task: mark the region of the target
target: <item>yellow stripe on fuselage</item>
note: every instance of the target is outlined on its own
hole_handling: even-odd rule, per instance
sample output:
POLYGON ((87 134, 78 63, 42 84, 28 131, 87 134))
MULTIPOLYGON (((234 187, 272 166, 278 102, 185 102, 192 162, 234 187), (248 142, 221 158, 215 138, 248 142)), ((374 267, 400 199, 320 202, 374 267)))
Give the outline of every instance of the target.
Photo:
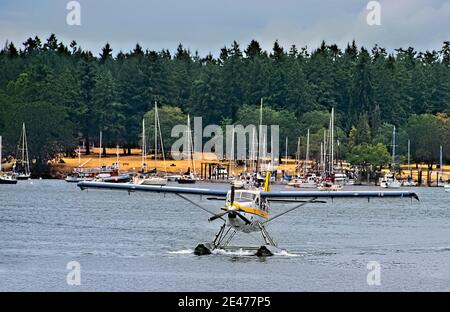
POLYGON ((260 216, 266 219, 270 218, 269 217, 269 213, 263 211, 259 209, 248 207, 244 207, 240 206, 239 209, 241 211, 252 214, 260 216))

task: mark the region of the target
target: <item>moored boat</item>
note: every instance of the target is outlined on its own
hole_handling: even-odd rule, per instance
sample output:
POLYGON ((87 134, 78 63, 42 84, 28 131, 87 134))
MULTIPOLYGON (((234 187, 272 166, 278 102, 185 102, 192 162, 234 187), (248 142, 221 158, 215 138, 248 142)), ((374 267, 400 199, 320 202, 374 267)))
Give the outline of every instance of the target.
POLYGON ((326 179, 317 185, 317 189, 320 191, 338 191, 343 189, 343 185, 334 183, 331 179, 326 179))
POLYGON ((15 174, 11 172, 6 173, 2 174, 2 136, 0 136, 0 184, 16 184, 17 182, 17 180, 15 174))
POLYGON ((397 180, 394 174, 390 172, 386 174, 380 179, 380 187, 385 188, 400 188, 401 186, 401 182, 397 180))
POLYGON ((18 180, 17 182, 16 176, 12 173, 6 173, 8 174, 0 175, 0 184, 17 184, 18 180))
POLYGON ((31 175, 30 169, 28 149, 26 131, 25 122, 22 126, 22 131, 21 135, 17 149, 17 153, 15 162, 13 166, 13 172, 15 173, 17 180, 26 180, 30 179, 31 175))
MULTIPOLYGON (((395 175, 395 171, 391 171, 387 173, 379 180, 381 189, 382 188, 400 188, 402 183, 396 179, 395 175)), ((393 129, 392 146, 392 158, 391 167, 395 169, 396 161, 396 128, 394 125, 393 129)))

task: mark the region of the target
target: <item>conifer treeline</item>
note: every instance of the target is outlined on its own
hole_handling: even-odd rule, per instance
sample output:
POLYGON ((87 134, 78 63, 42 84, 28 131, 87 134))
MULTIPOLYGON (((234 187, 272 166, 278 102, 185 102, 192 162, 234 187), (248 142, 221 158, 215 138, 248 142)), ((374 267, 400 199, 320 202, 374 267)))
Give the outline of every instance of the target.
MULTIPOLYGON (((266 106, 274 110, 287 110, 301 123, 306 113, 314 111, 328 111, 334 106, 337 113, 337 125, 347 138, 357 135, 360 144, 372 142, 385 124, 397 125, 401 129, 412 115, 450 113, 450 42, 446 41, 438 50, 420 52, 411 47, 397 49, 392 55, 378 45, 370 49, 359 47, 353 42, 342 49, 336 45, 323 43, 313 51, 295 46, 285 49, 276 41, 271 51, 264 51, 255 39, 243 48, 236 41, 221 50, 218 57, 190 52, 180 44, 173 55, 167 50, 157 51, 147 50, 137 44, 132 51, 113 54, 113 48, 107 43, 98 56, 82 48, 73 40, 68 47, 52 34, 48 39, 30 38, 19 48, 8 42, 0 53, 0 131, 14 140, 5 146, 12 151, 18 126, 27 117, 37 132, 41 123, 46 122, 51 125, 42 144, 51 144, 39 157, 46 159, 57 151, 73 148, 77 143, 75 137, 80 136, 89 141, 95 140, 100 129, 109 143, 132 147, 138 144, 140 122, 144 114, 152 108, 154 100, 163 105, 177 106, 185 113, 203 117, 203 124, 221 124, 238 121, 239 109, 244 105, 257 105, 262 97, 266 106)), ((299 128, 297 124, 281 126, 299 128)))

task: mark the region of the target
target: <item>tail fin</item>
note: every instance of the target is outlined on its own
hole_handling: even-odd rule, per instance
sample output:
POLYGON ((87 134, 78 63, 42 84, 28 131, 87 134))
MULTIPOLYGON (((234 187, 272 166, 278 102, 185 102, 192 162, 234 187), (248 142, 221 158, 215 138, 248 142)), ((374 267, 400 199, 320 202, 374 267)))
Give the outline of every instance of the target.
POLYGON ((264 186, 264 192, 269 192, 270 190, 270 182, 271 174, 268 170, 266 173, 266 176, 264 186))

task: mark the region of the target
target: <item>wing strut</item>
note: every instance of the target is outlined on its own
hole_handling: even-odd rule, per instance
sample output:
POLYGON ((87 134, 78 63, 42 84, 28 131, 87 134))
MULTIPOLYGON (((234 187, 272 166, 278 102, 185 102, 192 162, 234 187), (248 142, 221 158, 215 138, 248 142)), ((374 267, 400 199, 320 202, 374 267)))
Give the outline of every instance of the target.
POLYGON ((314 202, 317 198, 315 197, 311 199, 304 202, 279 214, 263 222, 261 222, 262 225, 271 221, 283 215, 288 213, 305 205, 309 203, 314 202))
MULTIPOLYGON (((193 205, 197 207, 210 214, 215 215, 216 215, 215 213, 205 208, 188 198, 180 194, 176 193, 174 194, 176 195, 192 204, 193 205)), ((222 217, 219 218, 225 221, 222 217)))

